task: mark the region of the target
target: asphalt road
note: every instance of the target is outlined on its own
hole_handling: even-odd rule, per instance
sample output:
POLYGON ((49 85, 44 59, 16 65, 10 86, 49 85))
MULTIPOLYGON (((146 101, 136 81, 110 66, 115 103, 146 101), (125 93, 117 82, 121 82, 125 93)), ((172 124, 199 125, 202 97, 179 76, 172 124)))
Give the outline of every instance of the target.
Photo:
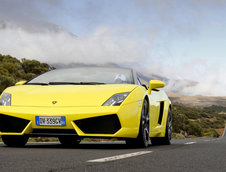
POLYGON ((216 139, 203 138, 195 139, 187 139, 173 140, 172 145, 166 146, 154 146, 150 145, 150 147, 146 149, 131 149, 127 148, 124 142, 111 142, 105 143, 101 142, 95 143, 82 143, 76 148, 67 148, 63 147, 58 143, 29 143, 23 148, 9 148, 0 143, 0 172, 9 172, 14 171, 18 172, 23 171, 47 171, 51 172, 72 171, 85 171, 89 172, 108 171, 106 172, 115 171, 132 172, 142 171, 167 172, 165 171, 180 172, 192 171, 199 172, 226 172, 226 137, 216 139))

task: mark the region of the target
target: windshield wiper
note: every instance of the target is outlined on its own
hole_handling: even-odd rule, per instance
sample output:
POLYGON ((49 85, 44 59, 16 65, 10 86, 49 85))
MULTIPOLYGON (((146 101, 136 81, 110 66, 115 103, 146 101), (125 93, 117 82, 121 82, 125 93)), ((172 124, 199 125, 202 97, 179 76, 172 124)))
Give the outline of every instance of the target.
POLYGON ((50 82, 47 84, 52 85, 81 85, 79 83, 73 82, 50 82))
POLYGON ((50 85, 47 83, 27 83, 24 85, 50 85))
POLYGON ((107 83, 97 82, 80 82, 81 85, 96 85, 105 84, 107 83))
POLYGON ((47 84, 52 85, 94 85, 105 84, 107 83, 95 82, 50 82, 47 84))

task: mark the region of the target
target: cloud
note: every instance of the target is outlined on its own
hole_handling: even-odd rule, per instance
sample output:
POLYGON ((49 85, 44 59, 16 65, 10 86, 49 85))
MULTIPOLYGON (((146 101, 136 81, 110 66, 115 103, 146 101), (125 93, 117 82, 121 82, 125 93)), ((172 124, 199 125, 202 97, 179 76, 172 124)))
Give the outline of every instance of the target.
POLYGON ((20 58, 24 58, 24 57, 37 59, 38 60, 51 63, 69 63, 73 62, 84 63, 97 63, 102 64, 110 62, 115 63, 137 62, 144 59, 147 46, 143 43, 136 40, 124 37, 116 32, 110 28, 105 26, 98 27, 95 32, 85 37, 76 37, 67 32, 63 30, 47 30, 44 32, 29 32, 23 28, 17 27, 17 25, 5 23, 0 32, 0 36, 3 41, 0 42, 1 53, 6 54, 10 54, 20 58))
POLYGON ((217 63, 216 62, 211 64, 213 66, 210 68, 206 68, 205 70, 205 74, 197 73, 197 76, 198 74, 200 78, 200 82, 199 82, 193 87, 186 87, 183 89, 183 93, 186 95, 196 95, 215 96, 226 96, 226 90, 225 88, 226 84, 225 75, 224 77, 226 67, 225 64, 217 63))
MULTIPOLYGON (((222 64, 217 62, 209 64, 204 63, 201 67, 197 69, 197 67, 201 65, 202 60, 196 60, 201 62, 193 67, 192 66, 192 65, 189 66, 183 65, 186 69, 185 70, 181 69, 176 69, 180 75, 181 77, 177 79, 173 78, 169 78, 168 85, 167 83, 166 89, 167 91, 191 96, 199 95, 208 96, 226 96, 226 92, 225 88, 226 84, 225 75, 224 77, 226 67, 225 64, 222 64), (185 76, 190 74, 190 80, 185 79, 185 78, 189 78, 185 76)), ((171 68, 170 70, 169 68, 168 73, 170 74, 174 73, 171 68)), ((190 64, 196 64, 194 62, 190 64)))

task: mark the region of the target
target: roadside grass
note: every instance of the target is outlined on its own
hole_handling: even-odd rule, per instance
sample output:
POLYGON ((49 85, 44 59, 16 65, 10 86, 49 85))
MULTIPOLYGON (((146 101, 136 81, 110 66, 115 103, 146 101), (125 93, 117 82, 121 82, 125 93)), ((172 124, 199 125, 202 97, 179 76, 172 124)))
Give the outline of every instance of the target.
MULTIPOLYGON (((28 142, 59 142, 58 138, 56 137, 33 137, 29 138, 28 142)), ((118 139, 106 139, 90 138, 84 138, 83 137, 82 142, 91 142, 98 141, 96 142, 101 141, 115 141, 118 139)))
POLYGON ((177 139, 185 139, 185 136, 183 134, 177 133, 172 133, 172 138, 177 139))
POLYGON ((28 141, 29 142, 58 142, 59 141, 58 138, 54 137, 30 137, 28 141))

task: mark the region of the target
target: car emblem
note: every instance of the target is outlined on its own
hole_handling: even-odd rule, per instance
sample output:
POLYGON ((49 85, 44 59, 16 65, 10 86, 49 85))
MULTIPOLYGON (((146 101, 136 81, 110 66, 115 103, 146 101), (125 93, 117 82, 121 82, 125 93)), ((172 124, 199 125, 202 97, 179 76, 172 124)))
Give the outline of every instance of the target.
POLYGON ((52 101, 52 104, 56 104, 58 102, 56 101, 52 101))

